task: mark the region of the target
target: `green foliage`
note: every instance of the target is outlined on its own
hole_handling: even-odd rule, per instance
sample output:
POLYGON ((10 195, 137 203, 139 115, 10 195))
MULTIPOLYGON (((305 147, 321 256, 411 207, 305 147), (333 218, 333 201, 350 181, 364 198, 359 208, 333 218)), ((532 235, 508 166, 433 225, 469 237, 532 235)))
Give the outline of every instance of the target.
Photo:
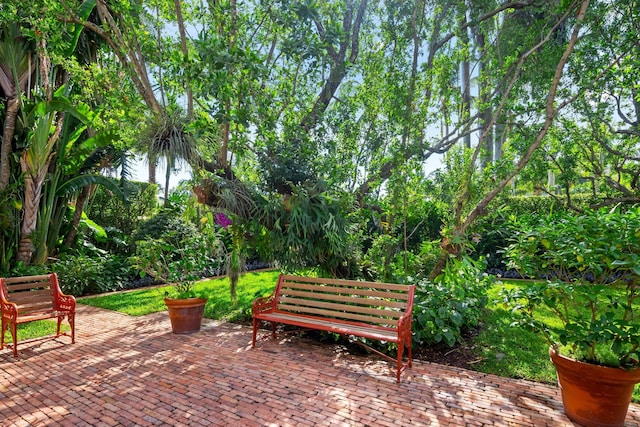
POLYGON ((131 239, 134 244, 142 240, 149 239, 159 239, 175 247, 179 247, 181 243, 196 236, 198 231, 195 225, 186 221, 177 210, 171 209, 163 209, 156 215, 140 223, 138 227, 133 233, 131 239))
POLYGON ((136 255, 131 258, 133 264, 139 271, 141 276, 149 275, 156 281, 174 283, 176 293, 170 296, 177 298, 184 298, 193 297, 193 285, 196 280, 201 277, 214 265, 220 266, 222 262, 220 257, 223 247, 222 242, 214 235, 212 239, 205 235, 196 235, 175 244, 175 233, 168 233, 159 238, 141 240, 137 242, 136 255))
POLYGON ((443 342, 450 346, 464 342, 464 333, 478 326, 488 302, 487 292, 492 283, 492 278, 484 273, 485 266, 483 260, 474 261, 466 256, 459 260, 453 258, 448 262, 444 272, 431 283, 424 281, 418 284, 414 305, 414 312, 413 339, 416 344, 423 345, 443 342))
POLYGON ((58 274, 60 285, 63 292, 78 296, 108 292, 124 289, 138 275, 131 267, 127 258, 110 254, 95 252, 91 255, 79 253, 62 255, 58 261, 51 265, 51 269, 58 274))
POLYGON ((618 210, 589 212, 575 217, 564 215, 542 218, 539 224, 519 234, 507 251, 511 265, 534 277, 544 274, 552 280, 507 293, 505 298, 521 316, 518 324, 542 331, 552 346, 563 346, 572 356, 588 362, 621 367, 640 366, 640 270, 638 266, 640 251, 640 212, 636 209, 622 214, 618 210), (543 307, 557 318, 559 324, 550 326, 537 319, 536 307, 543 307))
MULTIPOLYGON (((504 252, 511 242, 512 238, 523 230, 528 230, 531 223, 536 223, 538 217, 564 213, 569 214, 575 211, 568 208, 563 200, 547 196, 503 196, 493 202, 494 208, 485 216, 477 221, 471 230, 472 256, 476 257, 481 256, 487 258, 487 268, 492 269, 506 270, 507 262, 504 258, 504 252)), ((571 196, 571 204, 577 209, 587 209, 591 204, 601 202, 600 198, 585 194, 576 194, 571 196)))
POLYGON ((11 268, 11 262, 17 251, 18 245, 20 225, 20 216, 16 208, 19 203, 13 187, 4 191, 0 191, 0 272, 8 272, 11 268))
POLYGON ((157 185, 144 183, 131 184, 132 188, 135 185, 136 190, 127 195, 127 202, 124 202, 118 198, 113 196, 107 189, 101 186, 97 186, 88 206, 84 209, 87 216, 97 223, 105 227, 112 227, 119 230, 125 235, 130 235, 139 225, 141 221, 152 216, 157 207, 157 185))
POLYGON ((284 268, 295 269, 312 265, 320 269, 323 274, 333 277, 347 277, 352 275, 358 250, 353 246, 354 242, 350 233, 352 225, 345 213, 348 209, 345 201, 334 196, 325 191, 321 184, 309 185, 302 187, 295 187, 293 194, 287 195, 280 200, 263 207, 260 222, 266 226, 254 234, 257 243, 262 250, 261 255, 265 260, 277 260, 284 268))

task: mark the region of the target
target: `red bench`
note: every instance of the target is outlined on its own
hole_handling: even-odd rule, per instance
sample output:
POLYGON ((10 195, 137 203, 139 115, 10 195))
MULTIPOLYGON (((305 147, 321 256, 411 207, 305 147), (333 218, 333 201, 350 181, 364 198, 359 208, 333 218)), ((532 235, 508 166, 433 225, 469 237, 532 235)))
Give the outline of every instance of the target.
POLYGON ((0 278, 0 307, 2 316, 0 349, 4 348, 4 339, 7 326, 10 330, 13 341, 13 356, 18 357, 17 344, 17 325, 20 324, 39 320, 57 318, 57 331, 55 337, 68 334, 60 332, 61 322, 66 316, 71 328, 71 342, 75 343, 75 327, 74 322, 76 302, 73 296, 63 294, 58 283, 57 275, 53 273, 47 275, 6 278, 0 278))
POLYGON ((400 375, 403 370, 411 366, 412 358, 412 310, 415 286, 408 285, 280 275, 276 288, 270 296, 256 299, 253 304, 253 330, 252 347, 255 347, 257 331, 261 321, 270 322, 274 339, 276 334, 276 324, 285 324, 307 329, 313 329, 397 344, 397 358, 395 359, 367 346, 372 351, 397 364, 396 379, 400 383, 400 375), (406 346, 408 359, 403 363, 403 353, 406 346))

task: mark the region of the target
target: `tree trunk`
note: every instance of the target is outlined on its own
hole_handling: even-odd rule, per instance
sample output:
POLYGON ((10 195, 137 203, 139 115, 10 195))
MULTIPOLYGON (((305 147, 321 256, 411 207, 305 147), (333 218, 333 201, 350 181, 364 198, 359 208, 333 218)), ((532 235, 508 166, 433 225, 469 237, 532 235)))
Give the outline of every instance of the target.
POLYGON ((8 99, 7 103, 2 140, 2 144, 0 148, 0 191, 5 190, 9 183, 10 177, 10 155, 12 152, 12 141, 15 131, 15 126, 17 114, 20 106, 20 100, 19 96, 8 99))
POLYGON ((36 229, 39 203, 42 193, 43 182, 36 178, 35 180, 27 174, 24 179, 24 193, 23 220, 21 230, 21 238, 17 255, 17 261, 22 262, 26 265, 30 264, 34 248, 31 236, 36 229))
POLYGON ((70 249, 75 245, 76 238, 78 233, 79 224, 81 220, 84 207, 89 196, 91 190, 91 186, 84 186, 76 199, 74 215, 71 224, 71 228, 64 240, 64 246, 70 249))
MULTIPOLYGON (((443 239, 441 245, 443 250, 441 257, 429 276, 431 280, 441 274, 449 258, 459 256, 463 248, 458 244, 452 244, 452 242, 463 241, 470 226, 480 217, 486 215, 488 205, 504 188, 529 162, 533 154, 540 146, 560 110, 568 105, 577 95, 556 106, 556 96, 564 68, 577 42, 580 29, 590 2, 589 0, 583 0, 578 8, 578 12, 571 37, 567 46, 556 67, 554 76, 546 99, 545 120, 535 140, 523 154, 514 169, 495 185, 470 211, 463 219, 462 215, 457 215, 456 221, 449 237, 443 239)), ((458 198, 456 212, 461 212, 463 204, 471 198, 467 185, 465 190, 458 198)), ((537 50, 536 46, 524 54, 520 59, 519 66, 520 70, 528 56, 533 55, 537 50)), ((549 36, 543 42, 547 41, 551 37, 549 36)), ((506 90, 505 97, 510 92, 506 90)), ((514 79, 518 77, 516 72, 514 79)), ((469 167, 473 167, 473 161, 469 167)))
MULTIPOLYGON (((188 57, 188 50, 185 26, 181 8, 181 0, 175 0, 176 19, 180 36, 182 53, 185 61, 188 57)), ((185 81, 187 100, 187 114, 189 118, 193 117, 194 108, 193 103, 193 93, 189 83, 189 81, 185 81)))

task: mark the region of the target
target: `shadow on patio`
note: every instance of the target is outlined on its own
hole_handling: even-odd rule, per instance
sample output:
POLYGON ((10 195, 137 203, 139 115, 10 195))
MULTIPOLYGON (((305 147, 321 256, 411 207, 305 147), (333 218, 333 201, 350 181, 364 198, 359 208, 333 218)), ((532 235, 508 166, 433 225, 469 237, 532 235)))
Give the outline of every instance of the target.
MULTIPOLYGON (((390 365, 376 357, 359 357, 337 352, 335 347, 293 337, 285 341, 261 340, 254 350, 250 349, 251 329, 245 326, 206 321, 201 332, 193 335, 175 335, 171 333, 167 313, 161 313, 135 318, 96 308, 80 305, 78 309, 76 344, 70 346, 68 337, 20 344, 20 358, 14 359, 8 347, 0 353, 0 426, 99 426, 205 425, 280 426, 298 425, 419 426, 573 426, 563 413, 558 390, 553 386, 518 380, 512 380, 451 367, 416 361, 397 385, 390 365)), ((627 426, 640 426, 640 405, 632 405, 627 418, 627 426)))

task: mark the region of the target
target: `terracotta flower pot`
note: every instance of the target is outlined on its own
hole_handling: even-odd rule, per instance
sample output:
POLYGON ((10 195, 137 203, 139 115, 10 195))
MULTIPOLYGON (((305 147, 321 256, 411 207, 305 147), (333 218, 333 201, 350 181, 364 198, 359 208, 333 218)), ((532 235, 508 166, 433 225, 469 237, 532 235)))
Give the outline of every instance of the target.
POLYGON ((207 298, 195 298, 179 299, 165 298, 164 301, 167 306, 172 327, 173 334, 187 334, 199 331, 207 298))
POLYGON ((611 427, 624 426, 628 407, 632 397, 634 385, 640 382, 640 369, 628 370, 606 367, 580 362, 561 355, 550 348, 549 355, 556 368, 565 412, 570 419, 586 427, 611 427))

